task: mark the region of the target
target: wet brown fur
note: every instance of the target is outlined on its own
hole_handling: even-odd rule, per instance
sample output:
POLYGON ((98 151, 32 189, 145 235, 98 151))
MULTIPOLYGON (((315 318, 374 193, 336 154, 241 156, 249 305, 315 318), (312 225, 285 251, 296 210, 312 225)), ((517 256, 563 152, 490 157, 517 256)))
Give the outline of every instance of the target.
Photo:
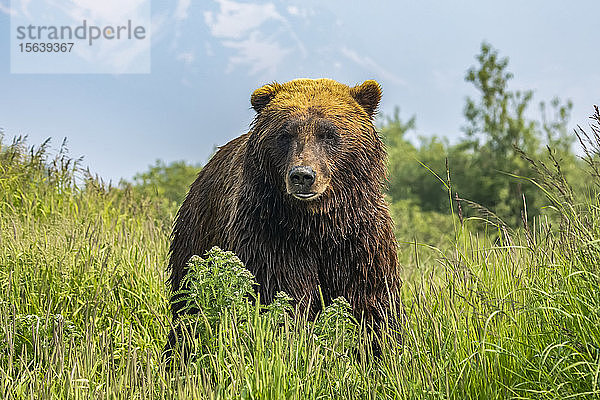
MULTIPOLYGON (((221 147, 198 175, 179 211, 173 229, 169 263, 171 290, 176 293, 186 272, 186 263, 193 254, 202 255, 214 245, 235 252, 257 279, 261 302, 269 303, 277 291, 284 291, 294 298, 314 316, 320 308, 319 286, 326 303, 339 296, 344 296, 350 303, 357 318, 377 322, 388 307, 388 293, 394 293, 399 285, 395 239, 392 232, 392 222, 381 191, 385 176, 385 150, 372 122, 381 94, 379 86, 374 80, 352 88, 328 79, 299 79, 282 84, 274 83, 256 90, 250 99, 257 114, 250 131, 221 147), (317 174, 314 186, 319 196, 311 200, 300 200, 291 196, 287 171, 295 165, 311 165, 317 174)), ((173 319, 178 317, 179 305, 172 304, 173 319)))

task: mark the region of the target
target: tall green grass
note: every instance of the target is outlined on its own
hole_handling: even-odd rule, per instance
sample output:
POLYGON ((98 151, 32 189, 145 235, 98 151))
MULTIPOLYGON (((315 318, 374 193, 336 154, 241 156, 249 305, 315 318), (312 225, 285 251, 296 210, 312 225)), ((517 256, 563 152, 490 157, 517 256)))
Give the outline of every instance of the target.
MULTIPOLYGON (((187 363, 175 363, 172 372, 167 371, 162 351, 170 325, 164 269, 168 250, 169 216, 154 202, 126 188, 111 188, 78 167, 62 147, 56 152, 49 151, 47 143, 30 149, 22 139, 0 146, 0 390, 6 399, 37 398, 148 398, 357 399, 599 398, 600 352, 600 200, 593 194, 579 200, 560 194, 552 167, 540 167, 539 185, 548 193, 549 217, 527 222, 523 229, 515 232, 497 221, 488 236, 472 226, 481 222, 452 216, 444 219, 444 245, 430 246, 408 237, 401 253, 404 279, 401 324, 391 324, 375 339, 349 316, 346 302, 339 298, 315 321, 308 321, 299 313, 290 313, 288 301, 283 293, 273 305, 265 306, 243 294, 252 286, 252 278, 241 271, 238 259, 217 249, 195 260, 197 291, 187 294, 190 306, 201 309, 199 315, 185 319, 183 333, 191 345, 187 363), (372 356, 373 340, 378 340, 381 356, 372 356)), ((433 216, 422 216, 421 222, 429 238, 436 238, 430 227, 433 216)))

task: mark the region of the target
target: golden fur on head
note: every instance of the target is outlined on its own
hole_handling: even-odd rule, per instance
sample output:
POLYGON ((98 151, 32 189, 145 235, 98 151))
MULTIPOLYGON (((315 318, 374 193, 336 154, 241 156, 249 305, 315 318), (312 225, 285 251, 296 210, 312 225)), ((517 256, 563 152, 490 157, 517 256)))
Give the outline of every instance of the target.
POLYGON ((323 101, 329 107, 332 99, 338 99, 353 100, 362 107, 369 117, 373 117, 380 101, 382 93, 380 85, 375 80, 368 80, 358 86, 350 87, 327 78, 315 79, 300 78, 281 84, 275 82, 263 86, 255 90, 251 97, 251 104, 256 111, 260 112, 269 104, 273 107, 289 105, 310 104, 314 106, 319 104, 323 105, 323 101))

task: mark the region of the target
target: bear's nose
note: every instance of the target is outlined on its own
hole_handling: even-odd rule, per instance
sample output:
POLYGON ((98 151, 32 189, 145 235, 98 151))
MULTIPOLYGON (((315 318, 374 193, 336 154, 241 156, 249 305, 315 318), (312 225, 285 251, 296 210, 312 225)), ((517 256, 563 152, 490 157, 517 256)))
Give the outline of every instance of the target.
POLYGON ((299 186, 303 189, 307 189, 313 184, 315 180, 316 174, 312 168, 308 166, 295 166, 290 170, 289 175, 290 182, 295 186, 299 186))

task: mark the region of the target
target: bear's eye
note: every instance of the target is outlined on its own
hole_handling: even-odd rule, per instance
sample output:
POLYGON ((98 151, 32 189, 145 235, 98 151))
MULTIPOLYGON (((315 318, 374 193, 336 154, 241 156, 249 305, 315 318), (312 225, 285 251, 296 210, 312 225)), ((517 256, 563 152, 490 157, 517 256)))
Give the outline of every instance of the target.
POLYGON ((281 131, 277 136, 277 141, 279 145, 283 146, 287 146, 291 140, 291 134, 287 131, 281 131))
POLYGON ((327 128, 328 129, 323 129, 318 132, 317 135, 317 139, 320 141, 325 143, 329 145, 334 145, 338 143, 339 137, 335 129, 327 128))

